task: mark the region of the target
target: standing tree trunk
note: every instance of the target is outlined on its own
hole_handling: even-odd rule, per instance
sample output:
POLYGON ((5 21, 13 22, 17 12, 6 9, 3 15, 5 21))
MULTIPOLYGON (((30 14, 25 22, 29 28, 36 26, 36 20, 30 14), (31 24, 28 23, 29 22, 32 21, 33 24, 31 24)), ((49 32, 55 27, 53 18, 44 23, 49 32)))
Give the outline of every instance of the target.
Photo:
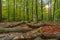
POLYGON ((36 0, 36 22, 38 22, 38 3, 37 5, 38 0, 36 0))
POLYGON ((9 8, 10 4, 9 0, 8 1, 8 21, 10 21, 10 6, 9 8))
POLYGON ((25 0, 23 0, 23 6, 24 4, 23 9, 23 21, 25 21, 25 0))
POLYGON ((53 22, 55 18, 55 13, 56 7, 55 9, 56 5, 56 0, 54 0, 54 4, 53 11, 53 22))
POLYGON ((49 0, 48 6, 51 6, 49 9, 48 7, 48 15, 49 21, 52 21, 52 8, 51 4, 52 4, 52 0, 49 0))
POLYGON ((28 4, 28 0, 26 0, 26 11, 27 21, 29 21, 29 15, 28 10, 29 12, 28 4))
POLYGON ((41 20, 43 20, 43 0, 41 0, 41 20))
POLYGON ((34 1, 32 0, 32 22, 33 20, 33 5, 34 1))
POLYGON ((0 23, 2 20, 2 1, 0 0, 0 23))
POLYGON ((16 14, 15 10, 16 12, 16 8, 17 4, 16 6, 16 0, 14 0, 14 7, 13 11, 14 9, 13 20, 14 22, 15 20, 16 15, 14 14, 16 14))

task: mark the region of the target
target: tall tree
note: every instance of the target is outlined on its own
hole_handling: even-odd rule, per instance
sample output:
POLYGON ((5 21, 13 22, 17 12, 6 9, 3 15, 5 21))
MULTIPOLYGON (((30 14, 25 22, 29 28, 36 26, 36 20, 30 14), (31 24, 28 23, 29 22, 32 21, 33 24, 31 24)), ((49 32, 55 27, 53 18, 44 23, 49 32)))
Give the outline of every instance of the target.
POLYGON ((2 0, 0 0, 0 23, 2 20, 2 0))
POLYGON ((38 1, 39 0, 36 0, 36 20, 38 23, 38 3, 37 5, 38 1))
POLYGON ((52 21, 52 8, 51 3, 52 5, 52 0, 49 0, 48 6, 49 8, 48 9, 48 15, 49 21, 52 21), (49 6, 50 6, 51 7, 49 7, 49 6))
POLYGON ((54 5, 53 10, 53 22, 55 17, 56 5, 56 0, 54 0, 54 4, 53 7, 54 5))
POLYGON ((13 8, 14 12, 13 17, 14 15, 13 20, 15 21, 16 14, 15 16, 16 12, 15 12, 17 7, 16 4, 16 0, 14 0, 14 10, 13 8))
POLYGON ((20 5, 19 10, 20 8, 19 12, 19 16, 20 20, 19 18, 20 22, 22 17, 20 16, 22 16, 21 13, 22 15, 21 9, 22 5, 21 7, 22 2, 21 4, 22 0, 20 0, 19 5, 20 5))
POLYGON ((43 0, 41 0, 41 20, 43 20, 43 0))
POLYGON ((33 20, 33 2, 34 4, 33 0, 32 1, 32 22, 33 20))
POLYGON ((23 0, 23 21, 25 21, 25 0, 23 0))
POLYGON ((9 0, 8 1, 8 21, 10 21, 10 6, 9 8, 10 4, 9 0))
POLYGON ((29 21, 29 15, 28 10, 29 12, 28 5, 28 0, 26 0, 26 11, 27 17, 27 21, 29 21))

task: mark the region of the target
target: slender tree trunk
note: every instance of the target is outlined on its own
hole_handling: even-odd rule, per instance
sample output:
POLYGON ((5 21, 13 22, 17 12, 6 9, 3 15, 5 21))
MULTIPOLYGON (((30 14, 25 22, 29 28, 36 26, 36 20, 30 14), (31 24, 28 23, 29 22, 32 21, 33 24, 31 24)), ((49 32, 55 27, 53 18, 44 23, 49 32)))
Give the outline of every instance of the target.
POLYGON ((8 1, 8 21, 10 21, 10 6, 9 8, 10 3, 9 0, 8 1))
POLYGON ((15 22, 15 18, 16 14, 15 16, 16 12, 15 13, 16 9, 16 0, 14 0, 14 7, 13 11, 14 9, 13 19, 15 22))
POLYGON ((24 4, 23 11, 23 21, 25 21, 25 0, 23 0, 23 6, 24 4))
POLYGON ((33 20, 33 2, 35 1, 32 0, 32 22, 33 20))
POLYGON ((49 9, 48 7, 48 15, 49 21, 52 21, 52 9, 51 11, 52 7, 51 4, 52 4, 52 0, 49 0, 48 6, 51 6, 49 9))
POLYGON ((36 0, 36 22, 38 22, 38 5, 37 2, 39 1, 36 0))
POLYGON ((43 20, 43 0, 41 0, 41 20, 43 20))
POLYGON ((20 0, 20 9, 19 14, 20 12, 19 17, 21 18, 19 18, 21 22, 22 18, 22 14, 21 16, 22 12, 21 10, 22 6, 21 3, 22 5, 22 0, 20 0))
POLYGON ((28 4, 28 0, 27 1, 27 19, 29 22, 29 9, 28 4))
POLYGON ((2 20, 2 1, 0 0, 0 23, 2 20))
POLYGON ((27 21, 29 21, 29 16, 28 9, 29 11, 28 6, 28 0, 26 0, 26 11, 27 17, 27 21))
POLYGON ((55 12, 56 8, 55 10, 56 4, 56 0, 54 0, 54 4, 53 11, 53 22, 54 20, 55 16, 55 12))

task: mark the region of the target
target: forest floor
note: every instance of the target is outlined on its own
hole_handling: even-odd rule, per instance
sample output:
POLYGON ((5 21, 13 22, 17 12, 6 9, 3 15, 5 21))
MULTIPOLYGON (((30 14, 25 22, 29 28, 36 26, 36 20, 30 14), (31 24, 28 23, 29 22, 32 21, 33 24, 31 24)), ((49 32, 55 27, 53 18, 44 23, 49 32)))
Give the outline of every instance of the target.
MULTIPOLYGON (((45 22, 45 23, 42 22, 39 22, 39 23, 35 24, 34 23, 25 23, 25 22, 0 22, 0 28, 2 28, 0 31, 0 32, 2 32, 2 33, 0 33, 0 38, 1 40, 28 40, 29 39, 29 40, 32 40, 35 39, 36 40, 35 38, 37 38, 39 36, 40 39, 38 39, 39 40, 41 39, 42 40, 40 37, 42 37, 42 34, 44 36, 43 38, 52 37, 53 38, 54 37, 54 38, 57 38, 60 39, 60 24, 59 23, 54 23, 54 22, 45 22), (29 29, 29 28, 32 28, 31 30, 25 32, 25 30, 22 29, 20 29, 23 30, 24 32, 20 32, 19 28, 21 27, 21 28, 24 28, 24 29, 29 29), (9 30, 9 28, 15 31, 14 32, 13 31, 11 32, 10 31, 5 33, 5 31, 3 29, 5 29, 5 28, 9 30), (37 30, 37 28, 39 28, 40 27, 40 30, 37 30), (19 30, 18 32, 16 30, 19 30), (4 31, 2 32, 2 30, 4 31), (56 35, 57 33, 58 35, 56 35), (42 24, 44 24, 42 25, 42 24), (14 29, 14 28, 16 28, 14 29), (17 29, 15 30, 15 29, 17 29), (33 35, 33 34, 35 34, 33 35), (53 34, 55 34, 53 35, 53 34), (41 26, 40 26, 41 25, 41 26), (50 25, 50 26, 49 26, 50 25), (39 26, 39 27, 38 26, 39 26), (37 30, 37 31, 36 30, 37 30), (57 36, 57 37, 56 36, 57 36)), ((54 40, 56 40, 56 39, 54 39, 54 40)), ((53 40, 53 39, 50 39, 53 40)), ((7 30, 6 30, 7 31, 7 30)), ((45 39, 44 40, 45 40, 45 39)))

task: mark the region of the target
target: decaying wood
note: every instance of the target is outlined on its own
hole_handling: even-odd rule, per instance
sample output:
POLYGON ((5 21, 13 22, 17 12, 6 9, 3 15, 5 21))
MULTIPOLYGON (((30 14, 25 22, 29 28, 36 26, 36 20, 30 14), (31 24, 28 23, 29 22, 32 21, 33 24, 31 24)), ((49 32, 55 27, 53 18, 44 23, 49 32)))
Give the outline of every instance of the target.
POLYGON ((60 26, 60 24, 50 24, 46 23, 48 24, 44 23, 38 23, 36 24, 32 23, 28 23, 26 24, 30 27, 36 28, 44 26, 60 26))
POLYGON ((24 28, 20 27, 18 28, 0 28, 0 33, 12 32, 24 32, 31 31, 33 29, 31 28, 24 28))
POLYGON ((33 23, 29 22, 31 23, 20 21, 22 22, 11 22, 3 23, 1 24, 0 22, 0 27, 11 28, 18 26, 21 26, 21 24, 24 25, 25 24, 30 27, 35 28, 37 28, 43 26, 60 26, 60 24, 53 24, 55 23, 51 24, 50 22, 50 24, 45 22, 33 23))
POLYGON ((14 34, 6 35, 4 39, 7 40, 11 40, 14 39, 12 40, 20 39, 18 40, 23 39, 33 39, 37 37, 41 37, 43 39, 59 39, 60 37, 60 33, 54 34, 42 34, 38 32, 39 33, 33 33, 35 34, 31 33, 30 34, 22 33, 14 34))
POLYGON ((3 36, 4 40, 12 40, 21 39, 25 39, 23 40, 28 39, 33 39, 39 36, 40 34, 41 33, 37 33, 31 34, 33 33, 28 34, 24 33, 19 33, 15 34, 10 34, 5 36, 4 34, 5 37, 4 38, 3 36))
POLYGON ((8 27, 6 28, 11 27, 17 26, 25 22, 20 21, 22 22, 6 22, 0 23, 0 27, 6 27, 4 28, 8 27))
POLYGON ((40 34, 42 35, 41 38, 48 39, 60 39, 60 33, 50 34, 42 33, 44 34, 40 34))

